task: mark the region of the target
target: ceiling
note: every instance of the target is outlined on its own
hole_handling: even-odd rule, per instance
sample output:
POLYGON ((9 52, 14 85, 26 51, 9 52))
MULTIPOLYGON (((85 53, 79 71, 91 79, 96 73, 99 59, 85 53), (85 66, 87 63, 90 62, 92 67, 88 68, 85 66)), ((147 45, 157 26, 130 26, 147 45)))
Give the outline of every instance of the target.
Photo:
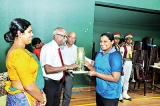
POLYGON ((97 6, 96 4, 95 9, 95 17, 94 21, 108 23, 122 24, 131 25, 149 26, 160 26, 160 13, 151 12, 143 11, 134 10, 121 8, 112 7, 102 6, 97 6))

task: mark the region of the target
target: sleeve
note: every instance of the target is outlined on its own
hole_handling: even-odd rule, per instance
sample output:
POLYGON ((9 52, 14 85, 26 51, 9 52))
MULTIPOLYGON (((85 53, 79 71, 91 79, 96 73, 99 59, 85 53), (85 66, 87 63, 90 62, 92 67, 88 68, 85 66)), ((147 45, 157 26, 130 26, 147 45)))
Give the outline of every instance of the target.
MULTIPOLYGON (((44 67, 44 65, 48 64, 48 65, 52 65, 53 62, 53 59, 56 59, 56 57, 54 57, 54 52, 53 53, 51 49, 53 49, 53 48, 49 48, 49 46, 43 46, 41 50, 41 53, 40 53, 40 62, 42 67, 44 67)), ((54 50, 54 51, 56 51, 54 50)), ((58 52, 58 51, 57 52, 58 52)))
POLYGON ((109 56, 110 61, 109 59, 110 65, 112 72, 121 72, 122 70, 122 56, 117 52, 110 54, 110 58, 109 56))
POLYGON ((30 63, 29 65, 31 58, 29 55, 30 54, 28 54, 23 50, 17 50, 14 54, 14 58, 12 59, 13 63, 13 66, 16 71, 19 78, 23 86, 25 86, 35 81, 35 79, 33 75, 31 70, 30 69, 30 63))
POLYGON ((91 65, 91 61, 92 61, 89 57, 88 59, 85 55, 85 60, 88 61, 91 65))
POLYGON ((122 56, 123 58, 124 54, 124 47, 120 47, 120 53, 122 56))
POLYGON ((76 63, 77 59, 77 46, 75 46, 72 52, 72 56, 71 57, 73 63, 76 63))

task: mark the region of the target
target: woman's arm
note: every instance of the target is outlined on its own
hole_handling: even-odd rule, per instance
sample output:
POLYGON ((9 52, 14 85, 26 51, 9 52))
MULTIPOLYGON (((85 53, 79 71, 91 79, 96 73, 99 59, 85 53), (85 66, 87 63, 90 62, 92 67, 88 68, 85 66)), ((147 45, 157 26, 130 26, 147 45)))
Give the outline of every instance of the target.
POLYGON ((34 82, 33 82, 25 86, 24 87, 25 91, 28 93, 38 101, 42 104, 46 102, 46 100, 43 96, 39 88, 38 88, 34 82))
POLYGON ((33 73, 33 72, 37 72, 32 70, 36 70, 37 63, 36 65, 36 63, 29 53, 21 49, 19 49, 17 50, 13 53, 13 57, 15 58, 12 58, 13 63, 12 64, 16 70, 17 75, 20 80, 21 84, 22 86, 23 84, 23 89, 28 93, 34 98, 41 103, 43 103, 45 101, 41 92, 37 85, 34 83, 35 79, 33 76, 34 76, 33 73), (33 69, 34 68, 36 69, 33 69))
POLYGON ((87 74, 90 76, 95 76, 100 78, 104 80, 115 82, 117 82, 119 80, 121 73, 119 72, 113 72, 110 74, 112 75, 99 73, 95 71, 91 71, 87 74))
POLYGON ((115 82, 117 82, 119 80, 121 73, 119 72, 113 72, 109 75, 110 74, 104 74, 96 72, 94 66, 92 66, 89 62, 85 61, 84 63, 86 67, 90 70, 92 71, 89 71, 88 75, 91 76, 95 76, 100 78, 104 80, 115 82))

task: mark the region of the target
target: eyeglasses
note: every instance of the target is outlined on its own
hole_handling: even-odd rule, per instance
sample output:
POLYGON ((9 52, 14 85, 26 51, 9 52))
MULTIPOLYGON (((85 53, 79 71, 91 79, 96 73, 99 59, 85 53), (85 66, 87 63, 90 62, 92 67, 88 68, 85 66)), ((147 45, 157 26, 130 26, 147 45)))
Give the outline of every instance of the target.
POLYGON ((65 35, 59 34, 55 34, 58 35, 59 35, 63 37, 64 38, 68 37, 65 35))
POLYGON ((68 38, 75 40, 76 40, 76 37, 68 36, 68 38))

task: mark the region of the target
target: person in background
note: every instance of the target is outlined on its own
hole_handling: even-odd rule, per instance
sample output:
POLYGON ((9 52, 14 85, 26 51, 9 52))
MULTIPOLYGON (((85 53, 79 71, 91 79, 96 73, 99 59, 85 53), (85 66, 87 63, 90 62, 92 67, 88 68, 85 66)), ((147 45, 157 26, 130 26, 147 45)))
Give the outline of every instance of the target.
POLYGON ((146 40, 147 46, 152 46, 153 44, 153 38, 150 37, 146 37, 146 40))
MULTIPOLYGON (((62 50, 62 55, 64 62, 65 65, 69 65, 74 64, 76 63, 77 53, 77 46, 74 45, 74 44, 76 40, 76 34, 74 32, 70 32, 67 37, 67 41, 65 46, 63 46, 61 50, 62 50)), ((62 106, 69 106, 70 101, 72 92, 72 89, 74 81, 74 77, 73 72, 72 74, 73 69, 71 70, 67 70, 66 73, 64 84, 64 90, 63 97, 62 106)))
POLYGON ((36 106, 40 105, 41 106, 45 106, 46 102, 45 94, 43 92, 44 84, 44 80, 42 70, 39 62, 36 56, 32 53, 25 49, 25 46, 31 43, 32 37, 33 36, 32 29, 30 22, 24 19, 19 18, 15 18, 10 24, 9 30, 8 32, 4 34, 4 38, 7 43, 12 43, 12 45, 9 50, 7 54, 6 61, 6 65, 8 72, 9 81, 6 82, 5 90, 8 92, 6 106, 36 106))
MULTIPOLYGON (((64 64, 67 65, 75 64, 77 59, 77 46, 74 44, 76 40, 76 33, 72 32, 70 32, 67 37, 66 45, 61 46, 63 61, 64 59, 64 64)), ((74 74, 71 72, 75 71, 73 69, 71 70, 67 70, 65 76, 65 80, 63 84, 64 84, 64 90, 63 97, 62 106, 69 106, 70 100, 71 100, 72 90, 73 85, 74 81, 74 74)), ((90 60, 90 59, 86 57, 84 58, 91 62, 92 65, 94 61, 90 60)))
POLYGON ((127 91, 128 93, 128 89, 129 81, 132 69, 132 60, 133 46, 132 44, 133 34, 129 33, 130 34, 127 34, 124 36, 125 42, 120 48, 120 52, 123 58, 123 68, 124 76, 122 77, 122 81, 123 91, 121 95, 122 98, 124 99, 131 100, 131 98, 128 94, 127 91))
POLYGON ((33 52, 38 58, 40 61, 40 56, 41 48, 42 48, 44 44, 41 40, 40 38, 33 38, 32 41, 32 46, 34 46, 33 52))
MULTIPOLYGON (((120 38, 120 33, 118 32, 119 33, 114 33, 114 46, 116 50, 120 52, 120 44, 119 46, 120 38)), ((119 100, 121 102, 123 102, 123 99, 121 94, 119 100)), ((121 76, 122 75, 123 78, 124 73, 122 68, 121 76)), ((123 62, 123 61, 122 60, 122 62, 123 62)))
POLYGON ((120 51, 120 44, 119 46, 120 38, 120 32, 119 34, 118 32, 114 34, 114 45, 116 50, 119 51, 120 51))
POLYGON ((112 46, 114 42, 114 38, 112 33, 108 32, 107 33, 103 33, 100 37, 100 43, 101 49, 97 54, 96 58, 95 59, 94 66, 88 63, 90 62, 85 61, 85 66, 90 70, 88 74, 90 76, 95 76, 96 78, 96 105, 99 106, 118 106, 118 102, 120 95, 122 91, 121 79, 122 61, 122 57, 120 53, 113 47, 112 46))
POLYGON ((66 65, 65 65, 63 61, 61 52, 60 47, 62 44, 63 46, 66 40, 66 32, 64 28, 58 27, 54 30, 53 35, 53 40, 50 42, 46 44, 42 47, 40 56, 40 60, 42 67, 44 77, 45 81, 45 84, 44 91, 46 95, 47 101, 46 106, 58 106, 60 105, 61 89, 62 82, 64 82, 65 75, 65 71, 70 70, 72 70, 80 66, 76 64, 66 65))

